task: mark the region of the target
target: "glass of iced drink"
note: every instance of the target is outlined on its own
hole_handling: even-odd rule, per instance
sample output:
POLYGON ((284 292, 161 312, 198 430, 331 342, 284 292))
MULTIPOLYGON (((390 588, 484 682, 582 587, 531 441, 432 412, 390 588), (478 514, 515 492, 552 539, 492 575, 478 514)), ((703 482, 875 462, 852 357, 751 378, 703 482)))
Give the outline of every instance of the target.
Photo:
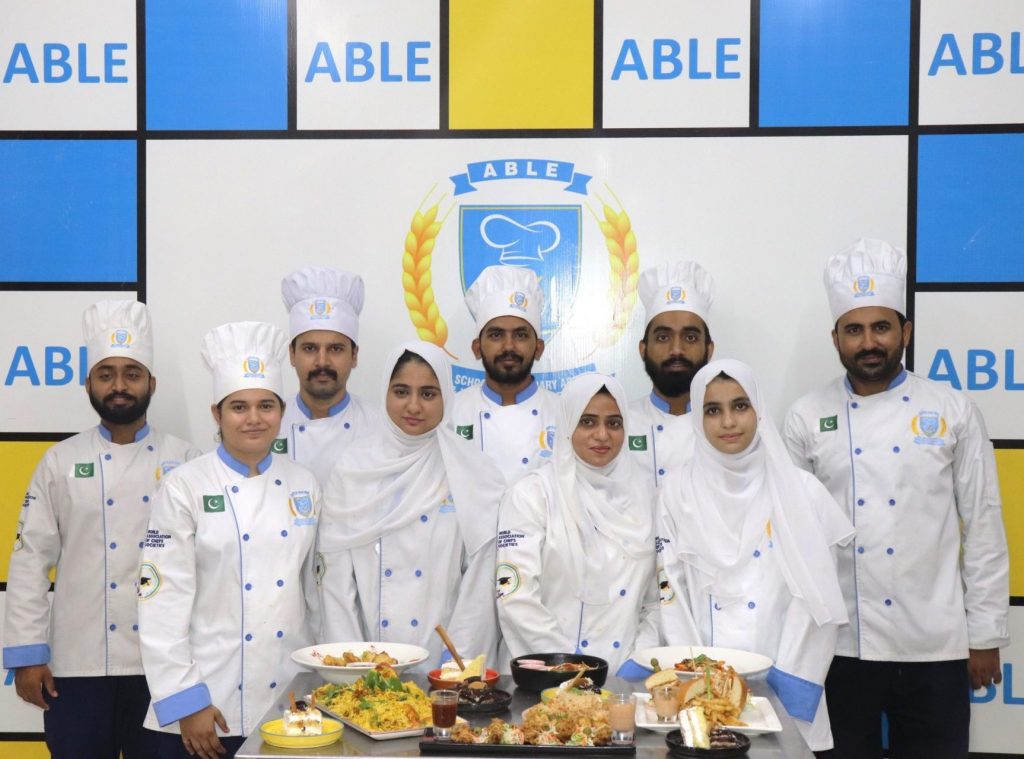
POLYGON ((634 741, 636 700, 632 693, 616 693, 611 695, 607 702, 609 714, 609 723, 612 730, 612 744, 630 744, 634 741))
POLYGON ((676 697, 677 685, 673 684, 655 687, 652 691, 652 699, 659 723, 668 723, 676 721, 678 712, 678 706, 676 697))

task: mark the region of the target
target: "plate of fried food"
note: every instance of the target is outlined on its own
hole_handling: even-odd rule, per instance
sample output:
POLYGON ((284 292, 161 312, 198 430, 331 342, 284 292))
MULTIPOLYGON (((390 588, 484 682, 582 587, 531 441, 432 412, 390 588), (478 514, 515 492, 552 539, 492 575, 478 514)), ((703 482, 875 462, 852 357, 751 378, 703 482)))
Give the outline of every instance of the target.
POLYGON ((430 697, 413 681, 402 682, 395 670, 390 665, 380 664, 369 672, 363 671, 363 676, 354 682, 346 684, 328 683, 316 689, 311 696, 321 711, 375 740, 420 736, 431 723, 432 718, 430 697))
POLYGON ((397 673, 422 662, 430 655, 426 648, 407 644, 376 642, 339 642, 315 645, 294 651, 291 656, 292 660, 302 666, 317 672, 328 682, 341 684, 354 682, 381 663, 389 666, 397 673))
POLYGON ((702 719, 706 724, 706 734, 721 728, 747 735, 780 732, 783 728, 768 698, 751 696, 747 682, 732 668, 719 662, 718 667, 707 667, 701 675, 684 680, 679 679, 674 670, 659 670, 645 680, 646 693, 636 693, 636 727, 665 733, 682 728, 679 715, 686 713, 689 722, 699 724, 702 719))
POLYGON ((746 678, 755 678, 767 673, 774 663, 770 657, 756 653, 732 648, 683 645, 685 646, 666 646, 641 649, 634 654, 633 659, 644 666, 652 666, 653 659, 661 669, 673 669, 682 677, 689 677, 696 673, 702 672, 704 667, 709 664, 716 667, 719 663, 730 666, 740 675, 746 678))

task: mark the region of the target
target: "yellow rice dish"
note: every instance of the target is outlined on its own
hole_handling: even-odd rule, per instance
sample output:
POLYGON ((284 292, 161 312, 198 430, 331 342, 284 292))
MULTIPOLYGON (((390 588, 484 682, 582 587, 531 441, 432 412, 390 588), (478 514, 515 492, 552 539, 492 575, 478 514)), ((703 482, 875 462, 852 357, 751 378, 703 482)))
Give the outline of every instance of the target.
POLYGON ((419 728, 431 725, 431 706, 429 697, 413 682, 402 683, 393 670, 386 665, 380 665, 356 682, 346 685, 326 684, 314 690, 316 704, 368 731, 381 732, 419 728))

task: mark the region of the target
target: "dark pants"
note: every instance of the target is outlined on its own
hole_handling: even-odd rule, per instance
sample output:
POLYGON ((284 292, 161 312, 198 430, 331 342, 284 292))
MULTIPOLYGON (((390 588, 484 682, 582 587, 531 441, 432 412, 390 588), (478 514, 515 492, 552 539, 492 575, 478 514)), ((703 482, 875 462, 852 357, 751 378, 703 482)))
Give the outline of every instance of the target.
POLYGON ((882 756, 881 713, 886 713, 889 727, 889 758, 894 759, 965 759, 968 755, 970 711, 967 660, 931 662, 880 662, 837 656, 833 660, 825 684, 826 696, 835 749, 818 755, 832 759, 868 759, 882 756))
POLYGON ((149 759, 155 755, 154 745, 147 740, 142 724, 150 702, 150 696, 144 675, 132 676, 69 677, 53 678, 58 697, 53 699, 44 691, 44 697, 50 708, 43 713, 46 745, 54 759, 116 759, 123 754, 124 759, 149 759))
MULTIPOLYGON (((157 748, 152 755, 154 759, 195 759, 194 755, 189 754, 185 749, 181 736, 175 733, 168 733, 146 730, 144 731, 150 735, 157 748)), ((245 736, 219 736, 219 741, 228 752, 220 756, 224 759, 232 759, 245 741, 245 736)))

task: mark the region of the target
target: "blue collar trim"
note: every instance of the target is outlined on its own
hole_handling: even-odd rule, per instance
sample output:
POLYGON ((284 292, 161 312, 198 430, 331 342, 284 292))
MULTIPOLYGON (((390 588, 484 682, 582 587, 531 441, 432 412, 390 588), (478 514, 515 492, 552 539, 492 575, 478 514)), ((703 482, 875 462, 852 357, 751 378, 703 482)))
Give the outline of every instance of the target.
MULTIPOLYGON (((222 462, 231 469, 244 477, 249 477, 249 466, 236 459, 228 453, 222 443, 217 448, 217 453, 222 462)), ((273 458, 272 454, 268 453, 266 457, 257 464, 257 470, 258 474, 263 474, 271 465, 273 458)))
MULTIPOLYGON (((351 394, 346 392, 344 398, 328 410, 328 417, 332 417, 342 412, 347 408, 351 401, 351 394)), ((298 393, 295 398, 298 407, 305 417, 312 420, 313 416, 312 412, 298 393)))
MULTIPOLYGON (((534 378, 531 378, 531 383, 515 396, 515 404, 521 403, 534 396, 540 387, 534 378)), ((499 405, 503 403, 501 396, 487 385, 485 380, 481 385, 483 394, 489 399, 499 405)))
MULTIPOLYGON (((652 391, 649 397, 652 404, 657 408, 665 413, 671 413, 669 403, 656 394, 656 392, 652 391)), ((686 413, 691 412, 691 406, 689 401, 687 401, 686 408, 686 413)))
MULTIPOLYGON (((148 423, 147 423, 135 433, 134 442, 138 442, 143 439, 149 434, 150 430, 148 423)), ((113 442, 111 432, 102 423, 98 425, 99 432, 103 438, 109 442, 113 442)))
MULTIPOLYGON (((908 376, 908 373, 905 368, 901 367, 899 374, 890 382, 886 389, 887 391, 897 387, 905 382, 908 376)), ((847 374, 844 378, 844 384, 849 393, 856 394, 847 374)))

